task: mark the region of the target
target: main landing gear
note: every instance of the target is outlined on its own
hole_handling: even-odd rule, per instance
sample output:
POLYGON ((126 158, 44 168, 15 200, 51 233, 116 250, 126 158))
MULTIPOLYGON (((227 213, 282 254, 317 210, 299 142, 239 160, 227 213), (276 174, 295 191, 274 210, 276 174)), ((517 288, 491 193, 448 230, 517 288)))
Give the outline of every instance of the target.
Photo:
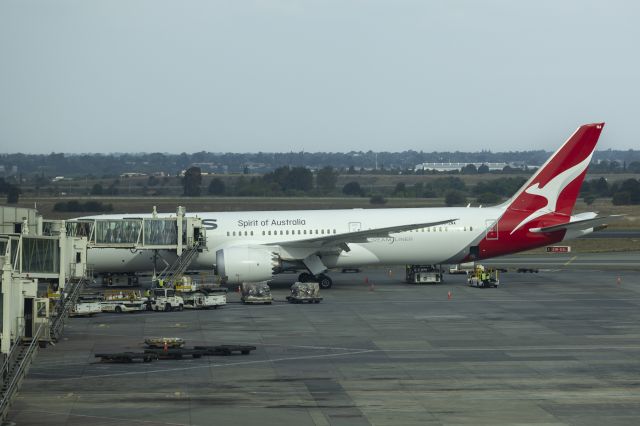
POLYGON ((324 289, 328 289, 332 287, 332 279, 328 276, 324 274, 319 274, 315 276, 306 272, 302 272, 298 277, 298 281, 303 283, 317 281, 320 288, 324 289))

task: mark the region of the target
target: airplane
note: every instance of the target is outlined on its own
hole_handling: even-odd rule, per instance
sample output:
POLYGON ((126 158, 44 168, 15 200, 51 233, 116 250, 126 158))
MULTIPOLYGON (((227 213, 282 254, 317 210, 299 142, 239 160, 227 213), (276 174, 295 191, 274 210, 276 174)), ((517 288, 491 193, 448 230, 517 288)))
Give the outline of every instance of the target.
MULTIPOLYGON (((267 281, 282 272, 299 272, 298 281, 316 280, 322 288, 331 288, 332 280, 326 273, 331 269, 393 264, 438 265, 476 261, 532 249, 583 236, 619 217, 618 215, 602 217, 593 212, 571 215, 604 123, 581 125, 508 201, 494 207, 469 207, 360 209, 223 212, 190 213, 201 218, 205 227, 207 245, 189 267, 195 270, 212 269, 227 283, 267 281)), ((89 249, 88 262, 98 272, 131 272, 153 269, 153 258, 147 250, 136 252, 110 248, 89 249)), ((99 215, 90 218, 138 218, 152 215, 99 215)), ((177 257, 168 253, 163 256, 170 262, 177 257)))

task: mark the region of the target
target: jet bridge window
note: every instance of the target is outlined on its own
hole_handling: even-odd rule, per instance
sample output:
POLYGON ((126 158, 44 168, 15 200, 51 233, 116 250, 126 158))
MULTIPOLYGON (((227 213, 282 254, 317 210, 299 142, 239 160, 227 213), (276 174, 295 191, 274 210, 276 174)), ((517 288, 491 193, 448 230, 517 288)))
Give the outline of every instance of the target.
POLYGON ((174 245, 178 242, 177 223, 174 219, 153 218, 155 219, 144 219, 144 239, 145 245, 174 245))
POLYGON ((59 253, 58 240, 53 238, 49 239, 39 238, 24 237, 22 244, 22 268, 21 272, 25 273, 29 272, 34 273, 57 273, 59 270, 59 253))

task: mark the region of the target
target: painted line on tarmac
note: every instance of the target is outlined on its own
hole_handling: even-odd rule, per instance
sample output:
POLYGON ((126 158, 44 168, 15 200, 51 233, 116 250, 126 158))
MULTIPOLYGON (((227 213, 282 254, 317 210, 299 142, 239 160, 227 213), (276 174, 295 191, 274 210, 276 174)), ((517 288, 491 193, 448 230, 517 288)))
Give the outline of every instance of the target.
POLYGON ((145 424, 170 425, 171 426, 197 426, 192 423, 180 423, 168 422, 156 420, 144 420, 128 418, 116 417, 100 416, 79 414, 69 413, 63 413, 50 411, 38 410, 22 410, 21 413, 36 413, 50 415, 57 415, 67 417, 76 417, 93 419, 112 420, 114 421, 129 422, 145 424))
MULTIPOLYGON (((60 377, 44 379, 33 379, 40 382, 52 382, 66 380, 77 380, 139 375, 161 373, 184 371, 209 368, 231 367, 293 361, 315 359, 331 358, 372 353, 435 353, 458 352, 493 352, 497 351, 514 352, 550 350, 563 351, 582 351, 587 350, 594 351, 603 350, 607 351, 616 350, 640 350, 640 345, 590 345, 586 346, 576 345, 568 345, 566 346, 533 346, 466 348, 447 347, 443 348, 421 349, 355 349, 349 352, 334 354, 311 355, 236 362, 221 364, 210 363, 186 367, 122 372, 106 374, 87 375, 67 377, 60 377)), ((39 373, 31 373, 33 377, 39 373)))
POLYGON ((575 260, 578 258, 578 255, 574 255, 574 256, 570 258, 567 262, 564 263, 564 266, 568 266, 569 265, 575 260))
POLYGON ((207 368, 231 367, 276 362, 316 359, 355 355, 374 352, 381 352, 378 350, 374 350, 369 349, 364 350, 335 354, 313 355, 271 359, 248 361, 224 364, 205 364, 188 367, 150 370, 96 375, 88 375, 68 377, 61 377, 49 379, 34 379, 41 382, 52 382, 64 380, 77 380, 98 378, 102 378, 148 374, 173 372, 207 368))

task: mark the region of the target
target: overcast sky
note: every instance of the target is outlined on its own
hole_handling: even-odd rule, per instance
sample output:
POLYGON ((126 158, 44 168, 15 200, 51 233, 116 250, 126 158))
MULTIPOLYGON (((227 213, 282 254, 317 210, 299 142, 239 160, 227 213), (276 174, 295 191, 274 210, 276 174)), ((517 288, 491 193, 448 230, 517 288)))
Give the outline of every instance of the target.
POLYGON ((446 151, 555 149, 583 122, 606 121, 607 125, 598 149, 640 149, 638 126, 640 105, 640 1, 579 1, 497 1, 231 0, 221 1, 113 0, 1 0, 0 5, 0 153, 101 152, 197 152, 403 150, 446 151))

